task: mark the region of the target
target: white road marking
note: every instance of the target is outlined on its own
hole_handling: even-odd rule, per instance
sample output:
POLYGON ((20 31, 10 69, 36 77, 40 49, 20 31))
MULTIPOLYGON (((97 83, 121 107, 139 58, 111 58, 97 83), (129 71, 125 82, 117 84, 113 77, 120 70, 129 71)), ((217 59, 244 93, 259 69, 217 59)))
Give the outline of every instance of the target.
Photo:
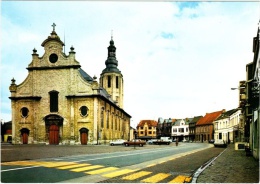
POLYGON ((29 167, 15 168, 11 169, 1 170, 1 172, 5 172, 18 170, 27 169, 38 167, 42 167, 40 166, 33 166, 29 167))

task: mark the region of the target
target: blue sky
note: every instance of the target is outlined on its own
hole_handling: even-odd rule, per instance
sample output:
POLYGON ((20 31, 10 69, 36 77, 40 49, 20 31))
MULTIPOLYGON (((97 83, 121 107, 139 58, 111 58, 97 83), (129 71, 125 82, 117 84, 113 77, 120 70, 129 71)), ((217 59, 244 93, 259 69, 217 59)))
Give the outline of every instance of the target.
POLYGON ((41 57, 44 51, 40 44, 48 37, 52 29, 51 25, 55 22, 58 35, 66 41, 66 55, 73 44, 76 52, 76 58, 80 63, 83 69, 91 76, 97 75, 98 79, 104 67, 112 29, 117 53, 118 66, 124 77, 124 108, 132 117, 132 124, 136 125, 141 119, 176 118, 191 117, 223 109, 229 110, 238 107, 238 91, 231 91, 230 87, 237 87, 239 81, 246 79, 245 68, 246 64, 252 61, 253 57, 252 48, 252 39, 256 36, 260 15, 259 2, 132 2, 128 1, 124 2, 108 1, 104 2, 82 1, 41 1, 37 2, 29 1, 1 1, 1 120, 11 121, 11 105, 9 87, 12 78, 16 78, 16 84, 23 82, 28 74, 26 68, 31 61, 32 50, 36 48, 41 57))

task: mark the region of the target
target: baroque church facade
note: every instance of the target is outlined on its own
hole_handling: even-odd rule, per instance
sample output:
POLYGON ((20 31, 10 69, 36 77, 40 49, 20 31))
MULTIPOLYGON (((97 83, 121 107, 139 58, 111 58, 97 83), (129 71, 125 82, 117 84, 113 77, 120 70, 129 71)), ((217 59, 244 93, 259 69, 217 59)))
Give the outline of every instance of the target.
POLYGON ((32 57, 32 62, 27 66, 28 75, 22 83, 17 85, 14 78, 9 88, 11 94, 12 122, 12 144, 36 144, 40 143, 51 144, 96 144, 105 143, 115 139, 129 139, 130 123, 131 116, 123 110, 124 86, 122 72, 117 68, 118 64, 116 57, 116 49, 112 36, 108 50, 108 55, 105 64, 106 66, 100 75, 99 84, 97 78, 89 76, 81 67, 80 63, 76 60, 74 48, 72 46, 68 55, 63 52, 63 46, 65 46, 55 31, 55 24, 53 24, 53 29, 50 35, 45 39, 41 45, 44 49, 44 54, 39 56, 36 49, 33 50, 32 57))

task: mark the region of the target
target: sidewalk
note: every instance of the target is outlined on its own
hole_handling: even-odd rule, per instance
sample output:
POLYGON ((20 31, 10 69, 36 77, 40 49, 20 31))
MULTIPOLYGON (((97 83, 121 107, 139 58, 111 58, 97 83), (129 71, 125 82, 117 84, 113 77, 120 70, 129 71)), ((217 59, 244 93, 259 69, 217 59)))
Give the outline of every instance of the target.
POLYGON ((246 156, 246 152, 243 150, 235 150, 234 148, 234 144, 230 144, 225 151, 212 162, 199 176, 197 180, 197 183, 259 183, 259 161, 255 160, 252 156, 246 156))

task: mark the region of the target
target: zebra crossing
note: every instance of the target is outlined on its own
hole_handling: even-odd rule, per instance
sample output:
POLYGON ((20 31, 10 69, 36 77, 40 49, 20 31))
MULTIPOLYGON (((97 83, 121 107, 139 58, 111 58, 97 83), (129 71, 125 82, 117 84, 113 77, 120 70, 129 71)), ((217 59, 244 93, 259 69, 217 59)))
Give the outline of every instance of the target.
MULTIPOLYGON (((178 183, 191 182, 192 177, 182 175, 174 176, 168 173, 154 173, 150 171, 146 171, 139 169, 128 169, 115 167, 111 167, 100 165, 93 165, 88 163, 66 162, 58 161, 54 162, 40 161, 16 161, 12 162, 9 162, 1 163, 1 166, 31 166, 35 167, 36 166, 41 167, 52 168, 60 170, 68 170, 72 172, 80 172, 84 173, 88 175, 100 175, 109 179, 113 178, 120 177, 119 180, 132 181, 137 180, 143 183, 157 183, 162 181, 166 179, 170 182, 167 183, 178 183)), ((9 170, 7 169, 5 170, 1 170, 1 172, 4 172, 9 170)), ((150 167, 153 165, 149 165, 146 167, 150 167)))

